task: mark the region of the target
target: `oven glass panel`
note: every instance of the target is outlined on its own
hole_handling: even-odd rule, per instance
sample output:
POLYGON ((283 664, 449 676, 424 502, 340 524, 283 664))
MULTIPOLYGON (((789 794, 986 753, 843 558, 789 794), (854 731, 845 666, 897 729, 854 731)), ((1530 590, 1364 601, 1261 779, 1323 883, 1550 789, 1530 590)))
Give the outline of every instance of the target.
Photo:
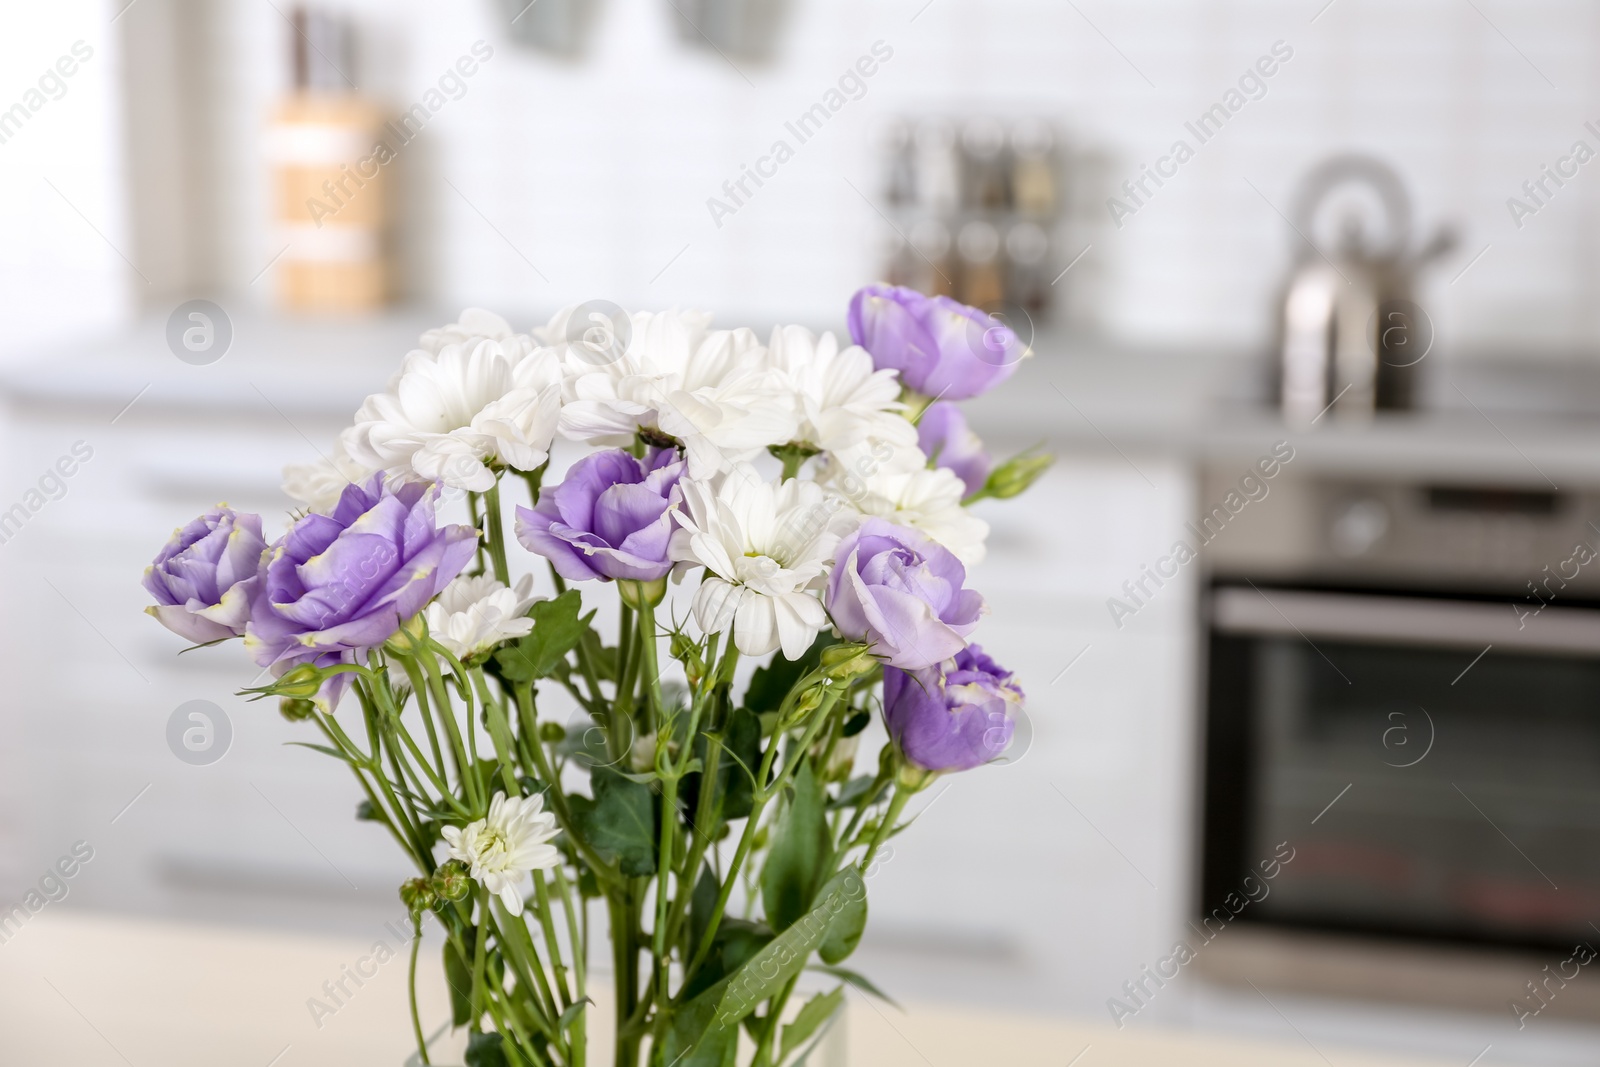
POLYGON ((1250 916, 1259 921, 1524 944, 1566 944, 1600 935, 1600 850, 1600 659, 1490 650, 1475 662, 1473 649, 1409 647, 1287 635, 1232 635, 1215 639, 1232 647, 1237 696, 1249 715, 1238 736, 1253 752, 1239 770, 1249 776, 1237 870, 1288 842, 1295 852, 1250 916))

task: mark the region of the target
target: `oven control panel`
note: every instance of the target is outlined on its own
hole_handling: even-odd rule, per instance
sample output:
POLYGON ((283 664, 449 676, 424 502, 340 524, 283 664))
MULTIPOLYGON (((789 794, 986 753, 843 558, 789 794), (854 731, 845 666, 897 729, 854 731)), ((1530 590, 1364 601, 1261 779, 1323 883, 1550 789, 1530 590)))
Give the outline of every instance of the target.
POLYGON ((1465 587, 1542 595, 1600 595, 1600 492, 1326 476, 1279 479, 1268 497, 1232 514, 1227 507, 1227 482, 1208 475, 1204 480, 1202 502, 1215 496, 1224 506, 1206 510, 1194 529, 1208 540, 1203 550, 1214 571, 1316 577, 1359 583, 1465 587))

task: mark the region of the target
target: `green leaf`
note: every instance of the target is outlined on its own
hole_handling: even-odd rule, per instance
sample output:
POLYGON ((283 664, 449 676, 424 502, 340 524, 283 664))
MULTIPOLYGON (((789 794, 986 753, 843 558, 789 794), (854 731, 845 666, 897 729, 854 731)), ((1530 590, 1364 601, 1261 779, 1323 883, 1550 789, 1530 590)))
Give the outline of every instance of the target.
POLYGON ((783 1062, 791 1051, 804 1044, 819 1027, 833 1017, 842 1003, 844 987, 840 986, 830 992, 818 994, 806 1002, 794 1020, 782 1029, 778 1062, 783 1062))
POLYGON ((810 908, 818 887, 831 866, 831 837, 826 820, 826 795, 811 770, 809 760, 801 760, 799 769, 790 788, 789 802, 777 824, 761 879, 762 900, 768 925, 780 933, 788 928, 810 908))
MULTIPOLYGON (((452 1005, 452 1025, 458 1027, 466 1024, 471 1018, 472 971, 470 964, 456 949, 454 941, 447 939, 443 947, 443 962, 452 1005)), ((469 927, 463 934, 463 940, 469 943, 475 939, 475 934, 469 927)))
POLYGON ((758 713, 776 711, 795 683, 806 674, 819 666, 823 647, 836 643, 834 638, 824 632, 819 635, 808 650, 797 660, 787 660, 780 654, 774 655, 771 661, 754 672, 745 693, 744 706, 758 713))
POLYGON ((576 1021, 579 1016, 592 1001, 586 996, 567 1008, 558 1019, 556 1028, 558 1032, 565 1032, 576 1021))
POLYGON ((852 903, 865 898, 865 883, 856 867, 848 867, 831 878, 817 896, 817 904, 747 961, 731 976, 718 1001, 713 1025, 731 1028, 763 1002, 779 992, 787 982, 802 970, 808 957, 828 938, 839 916, 849 911, 852 903))
POLYGON ((584 631, 581 639, 583 647, 588 656, 591 665, 599 679, 616 682, 618 678, 619 650, 613 646, 605 646, 600 636, 591 626, 584 631))
POLYGON ((465 1057, 466 1067, 507 1067, 508 1062, 503 1046, 503 1036, 497 1032, 479 1032, 470 1034, 465 1057))
POLYGON ((857 807, 864 799, 870 795, 877 780, 874 775, 863 775, 851 779, 842 787, 838 796, 829 802, 829 810, 845 809, 857 807))
POLYGON ((868 917, 867 899, 864 892, 857 897, 845 900, 842 907, 834 916, 818 951, 819 957, 827 964, 838 964, 850 956, 855 950, 864 932, 868 917))
POLYGON ((900 1005, 877 987, 874 983, 858 973, 842 967, 826 965, 812 965, 807 969, 835 977, 899 1009, 900 1005))
POLYGON ((604 858, 618 862, 622 873, 629 876, 647 876, 655 873, 657 836, 653 794, 647 786, 632 781, 610 768, 597 766, 591 769, 591 787, 593 799, 575 795, 569 800, 577 830, 591 847, 604 858))
POLYGON ((841 736, 847 738, 852 737, 860 733, 869 725, 871 718, 870 713, 866 711, 858 711, 845 721, 841 736))
POLYGON ((557 756, 572 760, 580 767, 610 766, 620 761, 609 752, 607 742, 609 725, 591 714, 585 721, 581 718, 566 728, 565 737, 556 746, 557 756))
POLYGON ((685 958, 691 957, 706 933, 720 890, 720 883, 711 866, 706 864, 702 869, 690 899, 688 922, 688 950, 685 954, 685 958))
POLYGON ((581 598, 577 590, 569 590, 556 598, 535 603, 529 613, 535 622, 532 631, 512 645, 498 651, 494 658, 501 674, 512 682, 527 682, 552 675, 583 637, 595 612, 580 618, 581 598))
POLYGON ((288 742, 284 744, 303 747, 328 755, 357 767, 357 761, 345 753, 328 746, 305 742, 288 742))
MULTIPOLYGON (((725 916, 721 921, 713 938, 713 948, 692 981, 681 992, 681 998, 688 1001, 736 970, 774 939, 774 933, 764 924, 725 916)), ((707 911, 714 903, 714 899, 707 906, 707 911)))
POLYGON ((714 1026, 717 1001, 728 979, 724 980, 687 1004, 677 1012, 663 1042, 662 1060, 674 1067, 724 1067, 732 1063, 737 1052, 739 1031, 737 1026, 714 1026))

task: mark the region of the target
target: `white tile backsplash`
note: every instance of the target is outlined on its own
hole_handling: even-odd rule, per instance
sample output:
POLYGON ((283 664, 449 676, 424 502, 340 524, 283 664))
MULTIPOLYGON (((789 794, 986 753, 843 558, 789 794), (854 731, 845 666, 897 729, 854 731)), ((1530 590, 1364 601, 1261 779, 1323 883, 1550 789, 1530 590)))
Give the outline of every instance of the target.
MULTIPOLYGON (((442 305, 480 303, 538 316, 563 303, 599 297, 641 307, 691 302, 716 308, 725 320, 839 322, 847 294, 878 273, 877 247, 886 225, 866 199, 881 200, 873 131, 897 114, 1045 114, 1069 131, 1077 148, 1105 159, 1110 186, 1155 160, 1262 55, 1282 40, 1294 56, 1120 231, 1111 224, 1104 186, 1090 200, 1091 227, 1074 236, 1062 259, 1095 245, 1063 286, 1092 285, 1093 298, 1069 301, 1083 323, 1136 341, 1263 343, 1271 333, 1271 300, 1299 244, 1283 221, 1299 177, 1329 152, 1360 149, 1393 161, 1412 190, 1420 233, 1450 221, 1463 235, 1458 251, 1430 274, 1422 292, 1446 346, 1575 347, 1589 343, 1597 323, 1595 226, 1600 168, 1586 169, 1518 230, 1505 199, 1581 136, 1600 148, 1581 123, 1600 114, 1600 11, 1577 0, 1382 3, 1374 0, 1270 4, 1257 0, 1046 3, 1039 0, 806 0, 790 5, 775 61, 763 66, 680 44, 665 0, 606 0, 583 60, 555 60, 511 42, 500 3, 352 2, 366 40, 362 82, 396 109, 409 105, 479 38, 496 54, 401 155, 401 237, 409 295, 442 305), (705 201, 785 133, 784 123, 815 102, 847 65, 881 39, 894 58, 736 214, 716 227, 705 201), (1449 282, 1486 244, 1491 250, 1457 282, 1449 282)), ((248 284, 274 252, 257 134, 283 85, 288 28, 266 4, 220 0, 211 27, 205 138, 217 154, 210 200, 222 224, 215 281, 261 302, 268 286, 248 284)))

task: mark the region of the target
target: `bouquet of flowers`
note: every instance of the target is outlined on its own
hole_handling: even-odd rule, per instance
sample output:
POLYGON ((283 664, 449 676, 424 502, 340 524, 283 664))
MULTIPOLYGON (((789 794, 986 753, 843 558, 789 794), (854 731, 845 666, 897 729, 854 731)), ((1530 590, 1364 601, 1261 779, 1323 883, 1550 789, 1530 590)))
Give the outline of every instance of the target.
MULTIPOLYGON (((969 640, 986 609, 964 568, 982 557, 988 526, 967 510, 976 499, 1021 493, 1051 461, 1031 452, 994 466, 955 405, 1005 380, 1028 350, 1008 327, 948 299, 880 285, 857 292, 849 308, 850 344, 794 326, 777 328, 764 346, 749 329, 713 330, 704 312, 633 313, 596 303, 568 309, 528 336, 480 309, 423 336, 384 391, 369 397, 321 463, 287 469, 285 491, 305 505, 270 543, 260 517, 220 506, 178 530, 144 575, 156 620, 200 646, 235 638, 274 681, 243 692, 279 698, 282 715, 322 732, 315 749, 348 765, 365 795, 357 816, 383 826, 417 869, 399 891, 418 929, 430 913, 441 929, 454 1026, 467 1028, 471 1067, 586 1064, 592 925, 601 911, 609 938, 617 1065, 773 1067, 802 1060, 841 1004, 844 983, 873 987, 844 967, 867 923, 865 876, 884 842, 900 830, 907 800, 937 776, 983 765, 1007 748, 1023 696, 1012 676, 969 640), (591 447, 554 486, 545 484, 556 437, 591 447), (876 713, 888 733, 874 764, 856 774, 859 741, 876 713), (799 1004, 791 999, 807 966, 842 983, 799 1004), (550 596, 535 596, 531 561, 544 556, 550 596), (501 490, 520 486, 528 501, 510 514, 501 490), (594 625, 600 606, 618 620, 609 640, 594 625), (618 600, 591 607, 608 585, 618 600)), ((430 1062, 414 993, 420 935, 412 940, 411 1010, 421 1063, 430 1062)))

